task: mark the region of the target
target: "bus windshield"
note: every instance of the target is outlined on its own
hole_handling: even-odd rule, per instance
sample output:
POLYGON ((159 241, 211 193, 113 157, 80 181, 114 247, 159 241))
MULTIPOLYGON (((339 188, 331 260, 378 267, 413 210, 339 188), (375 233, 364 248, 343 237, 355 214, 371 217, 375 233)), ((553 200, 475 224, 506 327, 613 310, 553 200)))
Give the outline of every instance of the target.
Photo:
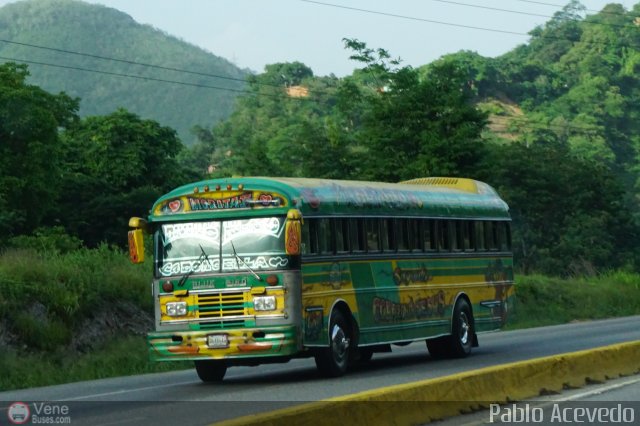
POLYGON ((217 221, 181 222, 165 224, 159 227, 155 234, 156 248, 156 274, 163 277, 187 274, 210 273, 283 269, 290 264, 285 253, 284 238, 285 217, 267 217, 217 221))

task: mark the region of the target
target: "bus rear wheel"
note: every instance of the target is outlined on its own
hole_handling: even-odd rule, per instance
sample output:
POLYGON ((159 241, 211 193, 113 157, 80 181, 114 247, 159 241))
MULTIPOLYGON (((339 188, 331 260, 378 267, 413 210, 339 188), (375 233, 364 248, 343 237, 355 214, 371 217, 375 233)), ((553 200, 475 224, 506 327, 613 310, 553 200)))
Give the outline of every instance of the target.
POLYGON ((328 377, 337 377, 343 375, 347 370, 349 362, 351 349, 350 344, 352 340, 349 325, 342 312, 336 309, 332 311, 330 319, 329 336, 329 347, 319 349, 315 356, 316 366, 322 375, 328 377))
POLYGON ((460 358, 465 357, 470 354, 473 344, 474 334, 472 313, 468 302, 464 299, 460 298, 455 305, 452 320, 452 335, 426 340, 427 347, 431 356, 436 359, 447 358, 460 358))
POLYGON ((457 358, 465 357, 470 354, 473 344, 473 338, 474 334, 472 313, 468 302, 464 299, 460 298, 456 304, 454 309, 451 340, 450 351, 452 357, 457 358))
POLYGON ((226 374, 227 366, 226 364, 220 361, 210 360, 199 360, 195 361, 194 360, 195 368, 199 378, 204 382, 210 383, 211 382, 221 382, 226 374))

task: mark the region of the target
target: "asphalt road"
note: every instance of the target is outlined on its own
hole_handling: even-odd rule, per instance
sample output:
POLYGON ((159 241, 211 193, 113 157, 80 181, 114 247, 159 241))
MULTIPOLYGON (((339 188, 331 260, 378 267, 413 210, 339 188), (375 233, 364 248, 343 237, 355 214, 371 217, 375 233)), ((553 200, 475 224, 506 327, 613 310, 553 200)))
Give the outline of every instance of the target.
POLYGON ((47 409, 55 414, 52 418, 64 422, 64 406, 72 424, 110 425, 131 424, 171 424, 198 425, 289 406, 297 403, 318 400, 398 384, 447 375, 478 368, 640 339, 640 316, 599 321, 581 322, 557 326, 484 334, 479 337, 480 345, 469 358, 457 360, 431 360, 423 342, 401 347, 393 347, 393 353, 375 355, 369 364, 357 367, 342 378, 324 379, 317 374, 313 359, 302 359, 283 364, 230 368, 222 384, 202 384, 193 370, 107 379, 0 393, 0 425, 4 422, 8 406, 18 400, 40 410, 40 415, 47 409), (49 401, 49 406, 33 405, 34 401, 49 401))

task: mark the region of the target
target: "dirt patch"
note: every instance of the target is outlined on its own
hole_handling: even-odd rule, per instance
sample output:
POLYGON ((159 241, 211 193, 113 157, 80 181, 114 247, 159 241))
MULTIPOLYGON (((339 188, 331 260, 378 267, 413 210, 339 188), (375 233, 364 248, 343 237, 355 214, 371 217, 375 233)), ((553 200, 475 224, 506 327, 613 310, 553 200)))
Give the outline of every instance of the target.
POLYGON ((103 309, 98 311, 91 317, 85 319, 75 330, 71 345, 74 350, 81 352, 88 352, 107 341, 117 336, 139 335, 144 336, 153 328, 154 322, 153 316, 132 303, 125 302, 112 306, 109 310, 103 309))

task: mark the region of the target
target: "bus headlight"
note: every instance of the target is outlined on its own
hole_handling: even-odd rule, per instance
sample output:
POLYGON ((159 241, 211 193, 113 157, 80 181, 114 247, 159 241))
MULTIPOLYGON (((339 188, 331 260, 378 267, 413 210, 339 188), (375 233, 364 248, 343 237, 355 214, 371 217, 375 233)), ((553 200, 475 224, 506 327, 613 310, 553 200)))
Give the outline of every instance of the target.
POLYGON ((166 305, 166 312, 168 316, 183 316, 187 315, 188 306, 186 302, 168 302, 166 305))
POLYGON ((276 309, 276 300, 275 296, 262 296, 258 297, 254 297, 253 301, 254 305, 254 309, 257 311, 270 311, 276 309))

